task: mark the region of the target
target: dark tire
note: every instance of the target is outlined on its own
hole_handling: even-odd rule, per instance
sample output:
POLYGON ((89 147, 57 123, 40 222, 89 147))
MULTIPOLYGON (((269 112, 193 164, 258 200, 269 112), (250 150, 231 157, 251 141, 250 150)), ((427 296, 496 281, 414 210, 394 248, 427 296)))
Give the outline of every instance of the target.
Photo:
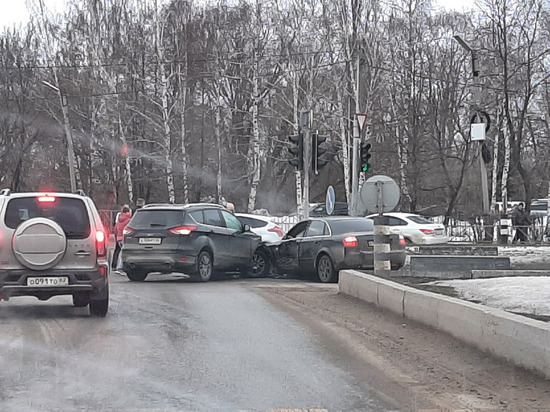
POLYGON ((76 307, 83 307, 87 306, 90 302, 90 298, 88 294, 84 293, 78 293, 80 294, 75 294, 72 296, 73 304, 76 307))
POLYGON ((107 285, 106 293, 104 299, 96 299, 98 300, 93 299, 89 301, 89 305, 90 315, 96 317, 100 317, 104 318, 107 314, 109 305, 109 290, 107 285))
POLYGON ((328 255, 323 254, 318 258, 316 268, 317 276, 320 282, 325 283, 335 283, 338 279, 338 275, 334 269, 333 263, 328 255))
POLYGON ((199 253, 197 260, 196 272, 189 278, 194 281, 206 282, 210 280, 212 276, 213 272, 213 262, 211 254, 208 251, 204 250, 199 253))
POLYGON ((264 251, 260 250, 256 250, 253 255, 252 260, 252 264, 247 274, 249 277, 256 278, 266 277, 269 275, 271 266, 269 259, 267 255, 264 251))
POLYGON ((91 300, 89 304, 90 312, 91 315, 97 317, 104 317, 108 314, 109 299, 107 298, 108 299, 96 300, 91 300))
POLYGON ((136 281, 140 282, 145 280, 148 274, 146 271, 133 269, 128 269, 126 272, 128 278, 132 281, 136 281))

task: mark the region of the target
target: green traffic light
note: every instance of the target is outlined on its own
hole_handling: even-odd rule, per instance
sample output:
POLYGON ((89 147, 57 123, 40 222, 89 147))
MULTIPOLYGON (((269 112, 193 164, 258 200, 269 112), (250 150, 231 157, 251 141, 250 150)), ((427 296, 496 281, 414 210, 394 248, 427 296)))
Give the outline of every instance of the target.
POLYGON ((362 171, 364 172, 367 172, 370 168, 370 164, 366 163, 368 164, 364 164, 362 167, 362 171))

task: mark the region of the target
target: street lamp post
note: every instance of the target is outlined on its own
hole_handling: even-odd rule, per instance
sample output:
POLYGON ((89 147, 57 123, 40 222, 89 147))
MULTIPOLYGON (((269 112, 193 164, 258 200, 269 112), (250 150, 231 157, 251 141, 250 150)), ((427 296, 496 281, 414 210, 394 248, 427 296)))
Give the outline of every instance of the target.
MULTIPOLYGON (((478 151, 477 155, 479 159, 479 164, 481 175, 481 180, 482 214, 488 214, 489 212, 488 186, 487 171, 482 154, 482 149, 483 141, 479 141, 478 146, 478 151)), ((479 94, 479 86, 477 82, 479 75, 479 71, 477 57, 477 52, 472 48, 458 35, 454 35, 454 39, 468 52, 471 54, 472 64, 472 73, 474 81, 474 96, 475 104, 477 104, 480 99, 479 94)))
POLYGON ((64 95, 58 87, 46 81, 42 81, 43 84, 58 93, 62 110, 65 131, 67 142, 68 157, 71 192, 74 193, 76 192, 76 184, 75 161, 73 142, 72 134, 70 126, 68 108, 68 104, 66 96, 64 95))

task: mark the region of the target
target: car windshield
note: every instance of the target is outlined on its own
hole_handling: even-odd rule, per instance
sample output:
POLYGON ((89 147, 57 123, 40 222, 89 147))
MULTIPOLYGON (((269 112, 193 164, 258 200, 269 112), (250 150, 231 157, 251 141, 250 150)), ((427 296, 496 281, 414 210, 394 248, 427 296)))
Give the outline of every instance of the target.
POLYGON ((339 220, 329 221, 329 224, 334 235, 340 235, 348 233, 369 232, 373 232, 374 228, 374 224, 372 219, 358 218, 356 219, 345 219, 339 220))
POLYGON ((87 238, 90 233, 90 226, 88 214, 85 203, 80 199, 60 197, 42 196, 33 197, 15 198, 8 202, 4 221, 7 227, 15 230, 22 222, 38 217, 47 218, 54 221, 59 224, 69 239, 87 238))
POLYGON ((172 228, 182 224, 183 212, 180 210, 165 210, 143 209, 139 209, 132 218, 128 226, 134 229, 166 228, 172 228))

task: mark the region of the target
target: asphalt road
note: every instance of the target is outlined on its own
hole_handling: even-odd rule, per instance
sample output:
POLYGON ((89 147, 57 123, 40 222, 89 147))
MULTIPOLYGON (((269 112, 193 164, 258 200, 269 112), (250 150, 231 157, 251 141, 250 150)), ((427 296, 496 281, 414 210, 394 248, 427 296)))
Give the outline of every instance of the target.
POLYGON ((397 410, 398 401, 373 388, 370 383, 355 375, 344 361, 330 351, 331 340, 315 333, 257 294, 258 287, 298 281, 286 280, 245 280, 235 279, 193 284, 172 275, 141 283, 129 282, 126 277, 114 274, 111 279, 111 303, 109 315, 104 319, 90 318, 86 308, 73 308, 70 297, 57 297, 43 303, 31 297, 17 298, 0 304, 0 409, 12 411, 137 410, 212 411, 269 411, 281 409, 344 411, 378 411, 397 410))
POLYGON ((129 282, 126 277, 113 274, 111 281, 111 309, 106 319, 90 318, 86 308, 74 308, 69 297, 59 297, 43 303, 31 298, 16 298, 0 304, 0 411, 182 411, 289 412, 482 410, 550 411, 550 386, 548 380, 477 350, 445 334, 338 293, 338 285, 326 285, 289 279, 232 279, 193 284, 177 276, 156 277, 142 283, 129 282))

